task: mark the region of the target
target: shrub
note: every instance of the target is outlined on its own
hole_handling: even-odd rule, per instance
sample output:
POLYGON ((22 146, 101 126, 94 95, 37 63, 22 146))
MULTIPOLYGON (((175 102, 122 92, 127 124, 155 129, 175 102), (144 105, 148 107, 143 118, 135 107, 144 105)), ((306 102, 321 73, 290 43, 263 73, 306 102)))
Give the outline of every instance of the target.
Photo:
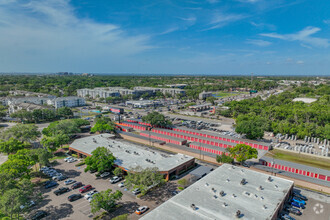
POLYGON ((128 216, 130 216, 128 214, 124 214, 122 215, 117 216, 113 218, 111 219, 113 220, 128 220, 128 216))
POLYGON ((178 187, 178 189, 182 191, 183 189, 184 191, 184 187, 178 187))
POLYGON ((85 161, 82 161, 80 162, 75 165, 76 167, 81 166, 85 164, 85 161))

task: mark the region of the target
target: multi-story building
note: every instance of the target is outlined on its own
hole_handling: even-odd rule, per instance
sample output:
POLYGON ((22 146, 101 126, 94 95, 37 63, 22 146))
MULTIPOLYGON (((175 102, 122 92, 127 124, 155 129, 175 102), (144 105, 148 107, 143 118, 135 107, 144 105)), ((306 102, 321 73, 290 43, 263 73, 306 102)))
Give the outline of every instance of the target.
POLYGON ((76 107, 83 106, 87 103, 85 103, 85 99, 80 97, 72 96, 70 97, 61 97, 53 99, 48 100, 47 102, 50 106, 51 105, 55 106, 55 108, 68 107, 76 107))
POLYGON ((209 97, 213 96, 212 92, 207 92, 203 91, 203 92, 199 94, 199 99, 205 99, 209 97))
POLYGON ((32 111, 39 109, 41 110, 43 109, 47 109, 54 110, 54 108, 50 106, 43 105, 39 105, 31 103, 19 103, 17 104, 11 104, 8 109, 9 114, 11 114, 21 110, 32 111))

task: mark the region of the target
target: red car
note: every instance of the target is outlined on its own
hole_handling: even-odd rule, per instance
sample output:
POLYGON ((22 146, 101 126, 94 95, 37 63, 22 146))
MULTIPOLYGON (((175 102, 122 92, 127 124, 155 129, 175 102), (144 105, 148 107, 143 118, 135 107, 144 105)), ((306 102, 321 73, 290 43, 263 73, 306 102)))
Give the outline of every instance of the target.
POLYGON ((87 185, 79 189, 80 194, 81 193, 84 193, 92 189, 92 186, 91 185, 87 185))

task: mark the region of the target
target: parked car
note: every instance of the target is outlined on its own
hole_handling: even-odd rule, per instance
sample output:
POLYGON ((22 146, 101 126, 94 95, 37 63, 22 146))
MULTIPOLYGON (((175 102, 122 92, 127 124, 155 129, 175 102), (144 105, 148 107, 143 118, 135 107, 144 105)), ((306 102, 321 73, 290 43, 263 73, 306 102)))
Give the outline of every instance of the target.
POLYGON ((68 178, 67 176, 61 175, 63 176, 59 176, 57 179, 57 181, 62 181, 68 178))
POLYGON ((303 204, 292 201, 291 204, 293 206, 299 208, 305 209, 305 206, 303 204))
POLYGON ((302 214, 300 210, 296 208, 290 207, 289 206, 286 210, 290 213, 297 215, 301 215, 302 214))
POLYGON ((31 220, 38 220, 43 218, 47 216, 48 214, 48 213, 42 210, 38 210, 31 218, 31 220))
POLYGON ((141 193, 140 189, 138 188, 135 189, 131 192, 135 195, 137 195, 141 193))
POLYGON ((67 161, 71 159, 74 157, 70 156, 64 159, 65 162, 69 162, 67 161))
POLYGON ((296 220, 294 218, 286 214, 283 214, 281 217, 282 220, 296 220))
POLYGON ((36 205, 34 201, 33 200, 30 200, 30 201, 26 203, 28 204, 22 205, 20 207, 21 210, 25 208, 29 208, 36 205))
POLYGON ((105 172, 101 174, 100 177, 103 178, 110 176, 110 172, 105 172))
POLYGON ((98 191, 97 190, 93 190, 91 191, 84 196, 86 200, 87 199, 88 199, 93 196, 93 195, 98 193, 98 191))
POLYGON ((80 194, 73 194, 68 197, 68 201, 72 202, 81 198, 83 196, 80 194))
POLYGON ((85 186, 80 189, 79 190, 80 193, 84 193, 92 189, 92 186, 91 185, 87 185, 85 186))
POLYGON ((54 181, 51 181, 51 182, 46 185, 45 184, 45 189, 51 188, 54 187, 58 185, 58 183, 54 181))
POLYGON ((118 188, 119 187, 121 188, 125 186, 125 182, 122 182, 118 184, 118 188))
POLYGON ((58 174, 52 177, 53 180, 56 180, 61 176, 63 175, 60 173, 56 173, 58 174))
POLYGON ((122 177, 115 176, 110 179, 110 183, 114 184, 115 183, 119 182, 121 179, 122 181, 122 177))
POLYGON ((71 187, 71 189, 76 189, 82 186, 83 186, 82 182, 78 182, 74 183, 71 187))
POLYGON ((294 192, 293 195, 296 197, 301 199, 302 200, 307 201, 308 200, 307 197, 304 196, 298 193, 294 192))
POLYGON ((71 163, 76 162, 78 160, 76 158, 72 158, 70 159, 66 162, 71 163))
POLYGON ((52 182, 52 180, 48 180, 44 182, 43 181, 43 186, 45 186, 52 182))
POLYGON ((293 196, 292 201, 294 201, 301 204, 306 205, 306 202, 305 201, 300 199, 296 197, 294 197, 293 196))
POLYGON ((148 206, 141 206, 143 207, 139 207, 135 212, 136 214, 140 215, 147 211, 149 209, 148 206))
POLYGON ((75 183, 76 181, 77 180, 69 179, 64 182, 65 185, 69 185, 75 183))
POLYGON ((58 196, 59 195, 63 194, 71 190, 67 187, 60 187, 60 188, 54 191, 54 194, 58 196))

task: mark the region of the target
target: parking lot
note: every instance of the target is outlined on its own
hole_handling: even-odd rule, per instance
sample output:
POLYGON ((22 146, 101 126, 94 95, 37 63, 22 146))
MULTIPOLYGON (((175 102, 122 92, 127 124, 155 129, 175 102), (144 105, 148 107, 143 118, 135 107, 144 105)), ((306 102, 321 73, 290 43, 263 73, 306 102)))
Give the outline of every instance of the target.
MULTIPOLYGON (((109 178, 101 179, 103 178, 96 178, 95 174, 87 173, 84 172, 85 166, 80 167, 76 167, 75 164, 80 162, 67 163, 62 160, 58 160, 58 165, 54 166, 55 169, 71 179, 75 179, 77 182, 81 182, 85 185, 91 184, 96 191, 103 191, 108 189, 117 190, 121 190, 123 194, 122 200, 118 203, 122 205, 118 210, 110 214, 110 218, 121 214, 130 213, 130 219, 138 219, 141 217, 133 212, 140 206, 148 206, 150 211, 172 196, 171 192, 176 188, 172 183, 168 183, 164 186, 144 196, 140 199, 135 196, 127 189, 118 187, 118 183, 112 185, 109 181, 109 178)), ((44 219, 88 219, 94 217, 91 212, 90 203, 83 197, 73 202, 69 202, 67 198, 70 195, 75 194, 79 194, 79 188, 70 191, 58 196, 56 196, 53 192, 60 187, 70 187, 71 185, 65 186, 64 181, 60 181, 58 186, 49 189, 41 188, 44 198, 34 209, 45 210, 49 215, 44 219)), ((87 193, 83 193, 84 196, 87 193)))

